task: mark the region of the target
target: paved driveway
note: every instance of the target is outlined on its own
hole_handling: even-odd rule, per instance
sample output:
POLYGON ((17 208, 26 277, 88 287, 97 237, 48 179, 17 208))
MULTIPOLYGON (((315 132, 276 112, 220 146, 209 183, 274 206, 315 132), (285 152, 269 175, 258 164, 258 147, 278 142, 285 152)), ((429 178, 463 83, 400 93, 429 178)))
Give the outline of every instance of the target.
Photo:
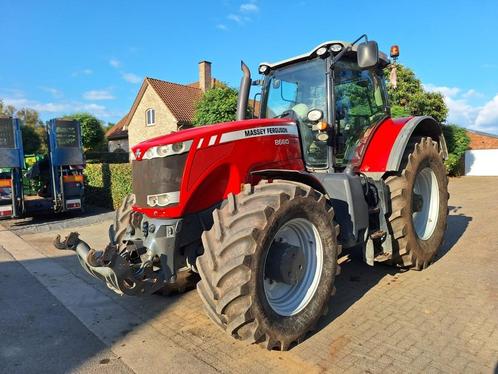
MULTIPOLYGON (((255 346, 247 346, 228 337, 211 323, 202 311, 202 305, 195 291, 172 297, 149 296, 141 299, 116 295, 81 270, 73 254, 65 252, 58 252, 51 247, 53 232, 24 235, 21 239, 8 231, 0 232, 0 242, 28 272, 32 280, 76 318, 66 316, 63 323, 69 327, 64 334, 67 341, 96 338, 94 348, 73 356, 67 353, 65 371, 92 371, 93 365, 85 366, 85 362, 110 362, 115 371, 131 370, 138 373, 182 371, 223 372, 358 372, 445 372, 494 373, 497 367, 498 356, 498 178, 469 177, 450 180, 451 208, 445 244, 435 264, 421 272, 400 272, 390 267, 365 265, 358 254, 346 254, 342 259, 342 272, 337 281, 337 295, 330 300, 329 312, 322 320, 317 332, 289 352, 270 352, 255 346)), ((78 231, 96 248, 105 245, 108 221, 84 227, 78 231)), ((43 356, 59 354, 51 344, 31 352, 32 356, 23 356, 25 360, 37 360, 38 370, 56 372, 58 367, 44 366, 43 356)), ((0 257, 0 275, 7 265, 12 266, 12 258, 0 257)), ((8 342, 0 340, 0 361, 4 361, 8 342)), ((29 326, 28 316, 19 314, 20 325, 29 326)), ((20 288, 19 298, 29 284, 27 280, 20 288)), ((0 331, 5 327, 6 319, 0 317, 0 331)), ((12 324, 9 329, 16 331, 18 324, 12 324)), ((51 318, 45 316, 48 330, 51 318)), ((15 293, 11 293, 5 297, 16 298, 15 293)), ((43 314, 38 322, 43 325, 43 314)), ((15 313, 11 308, 6 313, 15 313)))

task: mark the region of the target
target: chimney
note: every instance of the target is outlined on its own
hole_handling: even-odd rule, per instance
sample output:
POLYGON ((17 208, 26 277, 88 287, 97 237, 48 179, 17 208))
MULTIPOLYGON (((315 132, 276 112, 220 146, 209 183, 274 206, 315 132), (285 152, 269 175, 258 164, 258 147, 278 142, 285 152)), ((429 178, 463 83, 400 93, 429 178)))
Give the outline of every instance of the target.
POLYGON ((199 88, 204 92, 205 92, 211 88, 212 88, 211 67, 211 62, 206 61, 203 61, 199 62, 199 88))

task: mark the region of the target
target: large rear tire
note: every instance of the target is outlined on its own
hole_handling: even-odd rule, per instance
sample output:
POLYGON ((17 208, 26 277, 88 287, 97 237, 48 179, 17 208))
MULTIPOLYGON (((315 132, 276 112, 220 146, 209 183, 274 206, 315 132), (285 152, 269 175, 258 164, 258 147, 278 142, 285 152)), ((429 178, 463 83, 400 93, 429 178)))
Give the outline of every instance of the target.
POLYGON ((242 192, 237 195, 230 194, 221 207, 213 212, 214 226, 202 235, 204 254, 198 257, 197 265, 201 278, 197 289, 210 318, 232 336, 248 343, 262 343, 266 348, 287 350, 293 342, 300 342, 315 325, 326 309, 327 302, 334 289, 335 276, 338 271, 337 258, 340 250, 336 238, 337 234, 333 222, 333 210, 324 195, 304 184, 276 180, 272 183, 263 180, 258 186, 245 185, 242 192))
POLYGON ((133 213, 132 207, 135 203, 135 194, 130 194, 125 196, 119 208, 115 211, 115 215, 114 222, 111 227, 110 233, 110 240, 115 243, 118 247, 118 253, 120 253, 125 249, 127 244, 125 238, 126 234, 130 227, 131 214, 133 213))
POLYGON ((389 218, 389 222, 394 244, 392 262, 397 265, 418 270, 426 268, 432 261, 443 241, 447 221, 448 207, 448 193, 447 188, 448 180, 442 157, 438 150, 438 144, 429 137, 412 139, 405 152, 402 162, 402 170, 399 175, 387 177, 386 183, 390 191, 392 213, 389 218))

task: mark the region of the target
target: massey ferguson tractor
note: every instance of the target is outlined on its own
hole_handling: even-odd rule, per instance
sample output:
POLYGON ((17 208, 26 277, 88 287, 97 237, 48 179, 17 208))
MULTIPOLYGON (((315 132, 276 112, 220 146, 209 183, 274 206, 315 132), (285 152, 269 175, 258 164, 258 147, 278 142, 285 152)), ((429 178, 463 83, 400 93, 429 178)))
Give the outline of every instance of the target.
POLYGON ((236 121, 183 130, 146 141, 133 147, 133 194, 126 198, 109 230, 110 242, 104 250, 93 249, 73 232, 63 241, 56 237, 55 247, 75 250, 83 267, 119 294, 140 295, 184 289, 190 279, 198 279, 197 290, 211 319, 234 338, 250 343, 260 343, 267 348, 284 350, 303 340, 324 313, 334 289, 335 276, 339 274, 338 257, 343 249, 363 251, 364 261, 371 265, 380 262, 421 271, 430 264, 443 240, 447 220, 448 184, 444 163, 447 152, 441 126, 432 117, 391 118, 383 70, 390 65, 390 59, 378 50, 378 44, 363 36, 352 43, 333 41, 321 44, 309 52, 280 62, 259 64, 261 79, 252 81, 248 67, 242 62, 243 75, 239 95, 236 121), (245 120, 250 86, 261 86, 259 118, 245 120))

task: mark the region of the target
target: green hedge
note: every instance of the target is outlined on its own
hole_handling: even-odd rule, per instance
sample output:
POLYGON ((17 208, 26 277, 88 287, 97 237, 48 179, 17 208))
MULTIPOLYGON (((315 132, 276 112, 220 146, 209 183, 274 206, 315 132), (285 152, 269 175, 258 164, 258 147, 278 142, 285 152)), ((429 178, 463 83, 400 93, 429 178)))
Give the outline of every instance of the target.
POLYGON ((114 164, 103 163, 99 164, 87 164, 85 170, 85 198, 87 203, 90 204, 107 208, 116 209, 119 207, 124 197, 129 194, 132 190, 131 164, 114 164))
POLYGON ((449 156, 445 163, 448 173, 452 176, 458 176, 464 174, 464 161, 463 161, 465 152, 468 148, 470 141, 465 129, 455 125, 443 125, 443 132, 447 145, 449 156))

